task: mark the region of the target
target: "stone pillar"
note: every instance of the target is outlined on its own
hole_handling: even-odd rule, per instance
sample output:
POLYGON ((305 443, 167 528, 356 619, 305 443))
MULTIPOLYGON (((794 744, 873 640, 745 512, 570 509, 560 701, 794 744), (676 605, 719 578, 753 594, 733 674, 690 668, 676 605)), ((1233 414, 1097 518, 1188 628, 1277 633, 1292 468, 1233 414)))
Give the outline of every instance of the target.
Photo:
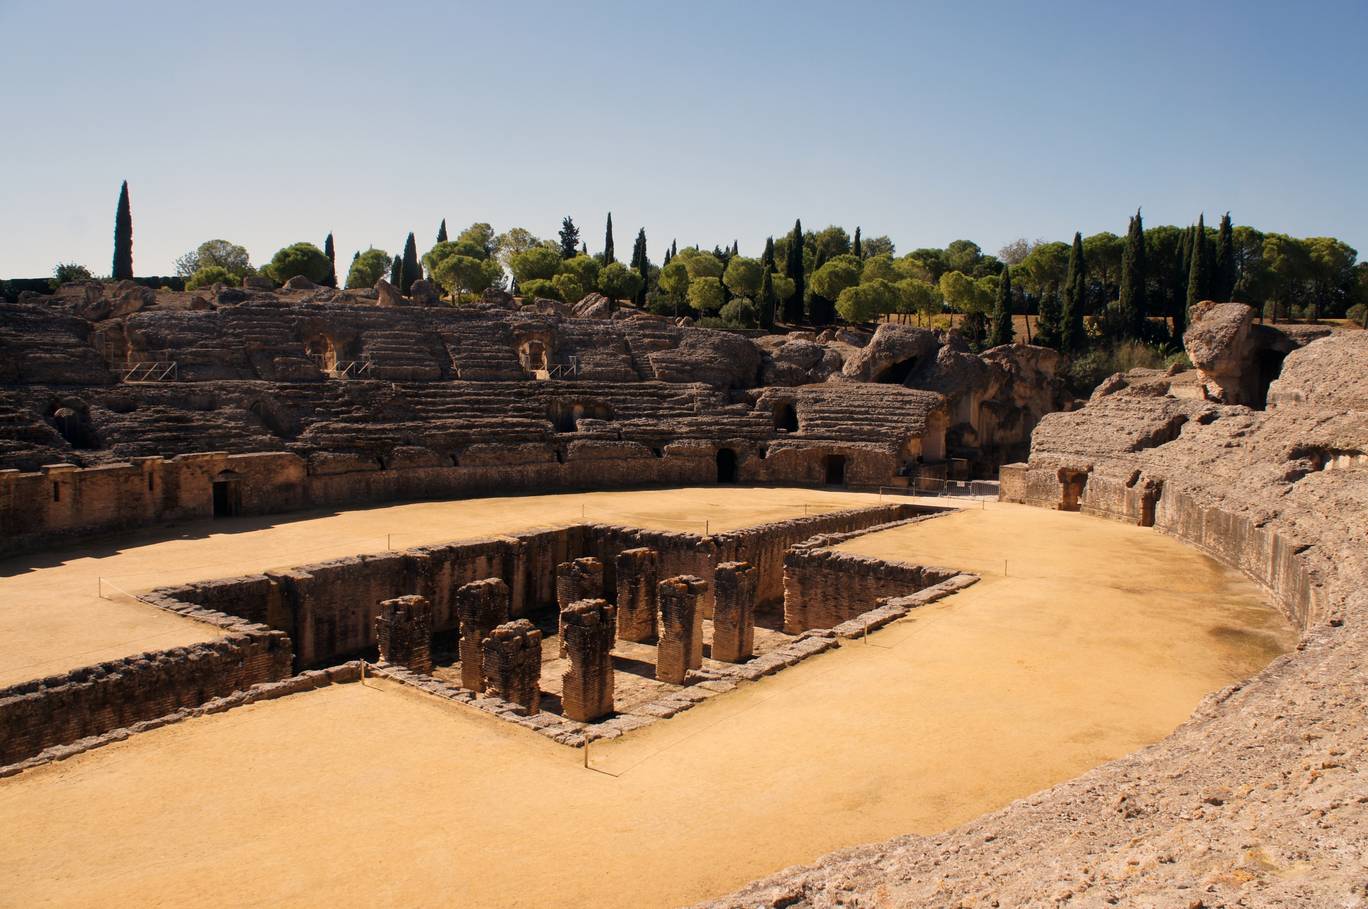
POLYGON ((561 612, 562 640, 566 646, 571 666, 563 675, 562 712, 566 718, 582 722, 592 722, 612 712, 614 707, 614 673, 611 657, 616 631, 615 608, 602 599, 577 601, 561 612))
MULTIPOLYGON (((558 564, 556 574, 556 592, 558 609, 563 613, 570 605, 581 600, 599 599, 604 597, 603 565, 599 559, 592 557, 584 557, 558 564)), ((560 644, 559 653, 563 658, 567 654, 563 626, 560 629, 560 644)))
POLYGON ((488 694, 522 706, 528 715, 539 714, 540 694, 541 646, 542 634, 526 618, 498 625, 482 642, 484 689, 488 694))
POLYGON ((657 621, 658 551, 648 548, 622 550, 616 561, 616 579, 617 637, 627 641, 640 642, 648 640, 657 634, 657 621))
POLYGON ((424 674, 430 673, 432 666, 430 653, 432 610, 428 599, 422 596, 410 595, 382 601, 375 621, 381 661, 424 674))
POLYGON ((702 643, 703 598, 707 590, 707 584, 700 578, 690 575, 681 575, 660 582, 658 586, 659 616, 659 640, 657 654, 656 679, 675 684, 683 684, 688 670, 700 668, 702 664, 702 643))
POLYGON ((483 683, 483 642, 497 626, 508 621, 510 617, 509 593, 506 584, 500 578, 489 578, 464 585, 457 590, 456 599, 460 623, 461 684, 463 688, 479 692, 483 683))
POLYGON ((745 661, 753 654, 754 615, 758 574, 749 562, 727 562, 716 565, 714 588, 715 604, 711 657, 716 660, 735 663, 745 661))

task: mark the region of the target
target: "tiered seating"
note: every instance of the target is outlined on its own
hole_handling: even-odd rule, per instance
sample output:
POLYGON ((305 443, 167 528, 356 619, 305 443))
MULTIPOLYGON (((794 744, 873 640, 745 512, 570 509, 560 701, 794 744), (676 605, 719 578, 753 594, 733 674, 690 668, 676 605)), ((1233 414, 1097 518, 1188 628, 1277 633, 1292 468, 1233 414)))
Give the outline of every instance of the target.
POLYGON ((443 326, 441 338, 449 354, 456 378, 466 381, 505 381, 525 378, 527 374, 518 359, 511 330, 507 323, 490 321, 481 323, 472 322, 456 326, 443 326))
POLYGON ((844 383, 837 386, 805 386, 768 392, 761 399, 761 405, 768 409, 768 402, 786 398, 793 399, 801 430, 789 436, 795 440, 896 443, 909 436, 922 436, 925 432, 930 415, 943 401, 937 394, 888 385, 871 385, 860 383, 844 383))

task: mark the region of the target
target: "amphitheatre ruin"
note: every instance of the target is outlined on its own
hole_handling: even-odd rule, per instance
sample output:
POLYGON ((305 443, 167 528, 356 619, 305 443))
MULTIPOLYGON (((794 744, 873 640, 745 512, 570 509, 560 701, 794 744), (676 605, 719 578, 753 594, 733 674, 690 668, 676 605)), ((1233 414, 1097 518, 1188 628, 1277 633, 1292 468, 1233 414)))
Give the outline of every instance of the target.
POLYGON ((477 905, 652 906, 1363 905, 1368 898, 1364 616, 1368 609, 1368 331, 1264 325, 1241 303, 1201 303, 1183 339, 1193 366, 1117 373, 1080 401, 1065 389, 1056 351, 1019 342, 974 353, 959 335, 898 324, 772 333, 705 328, 590 297, 574 305, 492 291, 470 306, 443 305, 423 280, 412 289, 338 290, 300 280, 175 292, 123 282, 74 282, 0 306, 0 815, 10 836, 0 859, 0 905, 477 905))

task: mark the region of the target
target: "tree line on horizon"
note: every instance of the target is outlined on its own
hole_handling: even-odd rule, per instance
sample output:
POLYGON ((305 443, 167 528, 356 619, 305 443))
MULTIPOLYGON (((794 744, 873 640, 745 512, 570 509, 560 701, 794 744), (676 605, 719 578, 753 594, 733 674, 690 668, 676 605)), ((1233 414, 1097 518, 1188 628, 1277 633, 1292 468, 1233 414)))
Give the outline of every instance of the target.
MULTIPOLYGON (((591 254, 571 216, 563 218, 558 236, 545 240, 518 226, 498 234, 487 222, 476 222, 451 239, 443 218, 430 248, 420 256, 414 233, 407 234, 401 255, 372 247, 354 253, 345 276, 346 288, 370 288, 384 278, 407 296, 418 279, 431 280, 455 305, 496 287, 526 298, 545 297, 573 304, 593 292, 664 315, 696 318, 700 324, 731 328, 771 328, 778 324, 818 327, 896 319, 934 326, 946 318, 977 350, 1016 340, 1015 316, 1024 317, 1025 340, 1070 354, 1129 340, 1161 348, 1181 339, 1191 307, 1202 300, 1247 302, 1270 321, 1345 316, 1368 324, 1368 266, 1349 245, 1333 237, 1296 238, 1233 223, 1228 213, 1211 229, 1202 214, 1190 227, 1144 227, 1138 210, 1123 237, 1105 231, 1086 237, 1076 232, 1071 242, 1017 239, 992 256, 970 240, 955 240, 943 248, 921 247, 899 256, 889 236, 867 238, 834 225, 812 232, 796 221, 791 231, 768 238, 759 258, 741 256, 738 241, 706 249, 669 243, 658 265, 650 260, 644 227, 637 232, 629 262, 617 260, 611 212, 607 215, 601 252, 591 254)), ((329 232, 321 248, 307 241, 287 245, 258 270, 244 247, 222 239, 207 240, 175 262, 187 289, 240 282, 255 274, 281 285, 297 275, 324 286, 339 287, 334 237, 329 232)), ((133 277, 131 205, 125 180, 117 203, 111 278, 133 277)), ((89 270, 66 262, 55 269, 55 281, 91 279, 89 270)))

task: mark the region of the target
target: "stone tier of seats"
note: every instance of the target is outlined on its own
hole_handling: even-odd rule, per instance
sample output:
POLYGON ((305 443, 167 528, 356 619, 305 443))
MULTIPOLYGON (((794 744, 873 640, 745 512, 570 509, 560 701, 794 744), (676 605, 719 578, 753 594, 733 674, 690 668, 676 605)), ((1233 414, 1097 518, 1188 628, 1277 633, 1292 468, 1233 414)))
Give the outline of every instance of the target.
POLYGON ((0 384, 25 384, 41 382, 56 382, 78 384, 111 384, 117 378, 107 366, 93 345, 91 323, 52 307, 34 303, 0 304, 0 384))

